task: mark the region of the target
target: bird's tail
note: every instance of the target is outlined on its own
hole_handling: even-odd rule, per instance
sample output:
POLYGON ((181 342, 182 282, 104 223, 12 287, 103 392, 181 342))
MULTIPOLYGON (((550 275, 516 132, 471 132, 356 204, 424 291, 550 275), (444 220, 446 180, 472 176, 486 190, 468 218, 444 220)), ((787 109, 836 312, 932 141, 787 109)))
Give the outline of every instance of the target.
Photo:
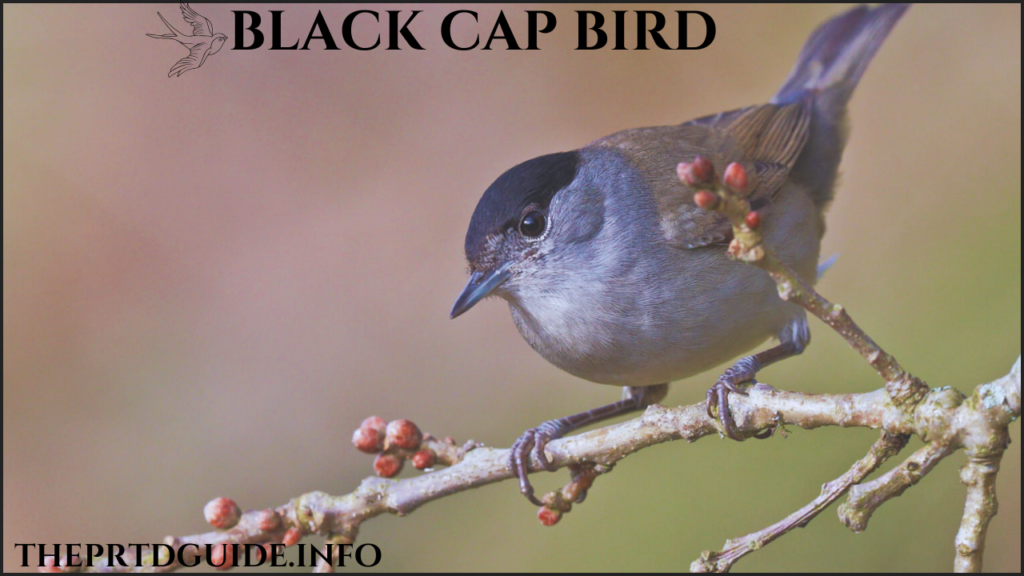
POLYGON ((812 98, 813 110, 810 138, 793 171, 795 177, 804 179, 819 205, 824 206, 831 198, 838 165, 845 141, 845 109, 848 101, 868 65, 896 23, 910 6, 906 4, 889 4, 871 8, 861 5, 829 20, 816 29, 805 44, 791 73, 771 102, 778 104, 786 104, 812 98))
POLYGON ((158 15, 165 25, 170 31, 170 34, 165 34, 161 35, 157 34, 146 34, 148 37, 158 39, 172 39, 176 38, 182 34, 177 30, 158 12, 158 15))

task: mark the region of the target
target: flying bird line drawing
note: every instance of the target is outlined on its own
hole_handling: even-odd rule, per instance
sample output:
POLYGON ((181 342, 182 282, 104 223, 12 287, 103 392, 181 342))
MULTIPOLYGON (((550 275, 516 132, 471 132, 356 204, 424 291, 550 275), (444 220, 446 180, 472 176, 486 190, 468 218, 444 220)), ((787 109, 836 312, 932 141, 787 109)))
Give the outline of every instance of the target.
POLYGON ((222 33, 214 33, 211 22, 206 18, 193 10, 188 3, 181 3, 180 8, 184 21, 192 26, 192 35, 186 35, 176 29, 158 12, 159 17, 170 31, 170 34, 146 34, 149 38, 160 39, 172 39, 189 49, 189 55, 182 58, 169 70, 168 77, 179 76, 188 71, 201 67, 209 56, 217 53, 224 45, 228 37, 222 33))

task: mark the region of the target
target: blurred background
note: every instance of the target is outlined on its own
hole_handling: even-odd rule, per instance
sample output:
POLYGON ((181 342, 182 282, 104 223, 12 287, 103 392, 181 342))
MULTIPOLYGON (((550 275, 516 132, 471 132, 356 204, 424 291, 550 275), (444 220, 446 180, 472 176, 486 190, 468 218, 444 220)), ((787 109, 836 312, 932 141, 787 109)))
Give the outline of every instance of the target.
MULTIPOLYGON (((351 433, 364 417, 409 418, 436 435, 506 447, 528 426, 618 399, 619 389, 585 383, 547 364, 518 335, 503 301, 490 300, 453 322, 447 312, 466 279, 462 239, 481 192, 507 167, 543 153, 573 149, 619 129, 672 123, 767 100, 785 78, 811 29, 846 6, 703 6, 718 25, 714 43, 701 51, 576 51, 576 5, 554 6, 558 29, 540 39, 541 51, 456 51, 443 46, 438 31, 451 6, 429 5, 410 27, 427 50, 322 52, 319 40, 307 52, 223 50, 178 79, 165 76, 185 48, 144 34, 166 32, 155 11, 186 31, 176 4, 148 6, 7 5, 3 6, 3 357, 4 569, 18 568, 14 542, 145 542, 207 530, 201 507, 214 496, 232 496, 245 510, 278 505, 307 490, 347 493, 372 472, 371 459, 350 446, 351 433)), ((965 391, 1006 373, 1021 350, 1021 7, 1007 6, 916 6, 905 16, 872 64, 851 103, 852 131, 822 253, 842 255, 819 287, 917 376, 965 391)), ((869 448, 876 431, 823 429, 757 442, 705 441, 659 445, 628 458, 555 528, 544 528, 510 481, 430 503, 407 518, 381 517, 365 524, 359 538, 384 550, 379 570, 685 570, 701 551, 770 524, 806 503, 869 448)), ((877 512, 867 532, 854 536, 831 511, 740 563, 738 570, 949 570, 964 496, 957 453, 915 487, 877 512)), ((836 335, 812 320, 813 344, 803 356, 764 370, 762 380, 780 388, 813 392, 859 392, 880 387, 877 376, 836 335)), ((992 523, 985 561, 987 570, 1021 570, 1021 431, 1017 424, 999 479, 1000 512, 992 523)), ((284 39, 304 38, 319 8, 341 44, 340 23, 356 6, 251 5, 262 14, 269 44, 269 9, 284 9, 284 39)), ((489 33, 502 7, 524 47, 528 6, 475 6, 481 24, 459 19, 453 35, 461 43, 489 33)), ((666 405, 698 403, 718 372, 674 384, 666 405)), ((219 32, 233 33, 232 5, 196 5, 219 32)), ((387 27, 359 17, 356 40, 371 39, 387 27)), ((534 477, 545 492, 568 481, 565 472, 534 477)), ((676 6, 658 5, 673 31, 676 6)))

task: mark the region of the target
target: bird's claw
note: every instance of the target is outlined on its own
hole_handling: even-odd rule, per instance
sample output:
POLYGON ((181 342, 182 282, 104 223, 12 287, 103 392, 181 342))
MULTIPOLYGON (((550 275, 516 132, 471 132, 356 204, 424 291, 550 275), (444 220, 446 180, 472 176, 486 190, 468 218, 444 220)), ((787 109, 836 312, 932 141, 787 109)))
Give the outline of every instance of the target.
POLYGON ((535 463, 546 470, 550 471, 554 468, 544 451, 547 443, 551 438, 550 434, 535 428, 526 431, 518 438, 511 448, 508 467, 519 478, 520 491, 530 502, 538 506, 544 505, 534 494, 534 490, 528 478, 531 452, 535 463))
POLYGON ((722 432, 731 439, 735 440, 739 440, 734 431, 735 426, 735 422, 730 412, 728 400, 728 392, 733 391, 741 394, 745 393, 738 390, 724 382, 719 381, 708 390, 706 394, 706 408, 708 416, 719 421, 721 425, 722 432))
MULTIPOLYGON (((723 433, 732 440, 740 440, 735 431, 735 422, 729 409, 728 392, 732 392, 743 395, 748 393, 744 390, 739 388, 738 384, 748 381, 755 382, 754 377, 756 373, 733 366, 727 370, 711 388, 706 392, 706 410, 709 417, 719 420, 723 433), (714 413, 717 407, 717 415, 714 413)), ((770 430, 766 436, 764 431, 754 436, 760 439, 770 436, 770 430)))

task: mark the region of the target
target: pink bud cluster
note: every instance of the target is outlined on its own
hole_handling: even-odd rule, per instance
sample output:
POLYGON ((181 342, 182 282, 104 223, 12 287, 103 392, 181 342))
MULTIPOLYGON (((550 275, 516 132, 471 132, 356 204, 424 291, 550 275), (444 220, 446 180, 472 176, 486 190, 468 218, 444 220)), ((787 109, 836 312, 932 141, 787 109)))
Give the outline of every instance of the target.
MULTIPOLYGON (((708 159, 698 156, 691 162, 682 162, 677 165, 677 175, 681 182, 692 188, 714 188, 718 187, 715 182, 716 176, 714 167, 708 159)), ((746 169, 736 161, 728 164, 722 176, 721 183, 734 193, 742 197, 748 193, 748 177, 746 169)), ((721 205, 721 195, 708 189, 701 189, 694 193, 694 203, 701 208, 707 210, 715 210, 721 205)), ((745 225, 752 230, 759 228, 761 224, 760 215, 755 211, 749 211, 744 218, 745 225)))
POLYGON ((571 511, 573 503, 581 502, 592 485, 596 477, 597 473, 593 467, 571 466, 571 481, 560 490, 546 494, 541 500, 543 504, 538 510, 537 516, 539 521, 545 526, 552 526, 558 523, 564 514, 571 511))
POLYGON ((363 452, 377 455, 374 461, 375 472, 381 477, 390 478, 399 474, 406 460, 411 460, 414 467, 423 471, 433 466, 436 461, 436 454, 428 448, 421 449, 424 437, 418 426, 410 420, 401 419, 388 422, 376 415, 364 420, 360 426, 353 434, 352 441, 356 448, 363 452))

